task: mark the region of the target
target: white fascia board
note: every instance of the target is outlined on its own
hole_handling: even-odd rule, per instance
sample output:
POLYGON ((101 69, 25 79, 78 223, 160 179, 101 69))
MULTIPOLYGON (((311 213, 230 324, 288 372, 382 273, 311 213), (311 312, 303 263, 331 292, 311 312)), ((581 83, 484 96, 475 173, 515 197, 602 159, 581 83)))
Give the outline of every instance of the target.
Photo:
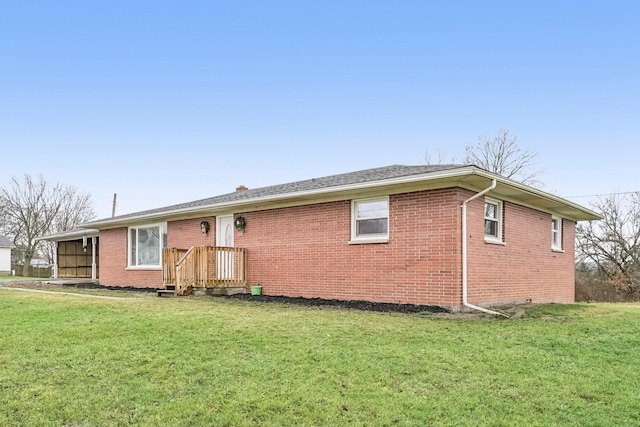
POLYGON ((57 233, 36 238, 35 240, 40 241, 44 240, 47 241, 59 241, 74 240, 79 239, 85 237, 95 237, 99 236, 99 230, 95 229, 77 229, 64 232, 57 233))

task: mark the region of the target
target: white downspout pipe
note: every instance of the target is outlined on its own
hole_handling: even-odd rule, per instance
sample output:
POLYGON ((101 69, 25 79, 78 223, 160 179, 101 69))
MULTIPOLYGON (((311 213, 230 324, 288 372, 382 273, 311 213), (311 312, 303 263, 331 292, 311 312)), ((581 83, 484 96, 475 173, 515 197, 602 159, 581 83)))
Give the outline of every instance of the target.
POLYGON ((93 236, 92 238, 91 236, 92 248, 92 280, 96 280, 97 278, 97 273, 96 252, 96 241, 97 237, 93 236))
POLYGON ((490 314, 508 317, 504 314, 471 304, 468 301, 468 281, 467 258, 467 204, 473 200, 482 196, 495 188, 497 183, 496 179, 493 179, 491 186, 476 194, 462 203, 462 290, 463 306, 490 314))

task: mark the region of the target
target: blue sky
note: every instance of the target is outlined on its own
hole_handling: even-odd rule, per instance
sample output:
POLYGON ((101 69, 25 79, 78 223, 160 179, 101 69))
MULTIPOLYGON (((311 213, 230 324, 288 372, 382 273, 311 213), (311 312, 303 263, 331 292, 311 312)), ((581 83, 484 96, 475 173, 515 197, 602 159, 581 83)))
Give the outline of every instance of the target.
MULTIPOLYGON (((640 190, 637 166, 640 148, 640 3, 628 1, 506 1, 502 2, 354 1, 179 1, 44 2, 27 0, 0 5, 0 185, 7 185, 11 177, 28 173, 73 186, 91 194, 99 217, 110 216, 113 193, 118 193, 117 213, 122 214, 227 193, 242 183, 250 188, 393 164, 422 164, 426 150, 459 155, 481 135, 492 136, 501 128, 509 128, 523 147, 537 152, 545 190, 567 197, 640 190)), ((588 205, 589 198, 570 199, 588 205)))

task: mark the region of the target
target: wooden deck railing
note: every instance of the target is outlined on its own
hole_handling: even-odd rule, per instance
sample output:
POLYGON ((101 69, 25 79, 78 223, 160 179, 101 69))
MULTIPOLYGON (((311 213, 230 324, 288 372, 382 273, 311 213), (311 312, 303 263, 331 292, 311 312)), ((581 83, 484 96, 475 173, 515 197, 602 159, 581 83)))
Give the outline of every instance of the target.
POLYGON ((176 295, 188 294, 193 287, 202 288, 246 286, 246 249, 242 248, 216 247, 208 246, 206 247, 193 247, 188 250, 173 248, 163 248, 163 281, 165 286, 174 284, 176 295))

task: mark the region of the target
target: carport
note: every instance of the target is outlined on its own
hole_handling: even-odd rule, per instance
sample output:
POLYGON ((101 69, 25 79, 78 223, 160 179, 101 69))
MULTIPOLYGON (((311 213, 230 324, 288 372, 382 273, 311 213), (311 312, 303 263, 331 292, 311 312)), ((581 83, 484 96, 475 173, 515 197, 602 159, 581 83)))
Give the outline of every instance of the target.
POLYGON ((53 278, 80 278, 97 280, 99 276, 99 231, 92 229, 81 229, 63 232, 42 237, 39 240, 49 241, 54 243, 54 257, 53 278))

